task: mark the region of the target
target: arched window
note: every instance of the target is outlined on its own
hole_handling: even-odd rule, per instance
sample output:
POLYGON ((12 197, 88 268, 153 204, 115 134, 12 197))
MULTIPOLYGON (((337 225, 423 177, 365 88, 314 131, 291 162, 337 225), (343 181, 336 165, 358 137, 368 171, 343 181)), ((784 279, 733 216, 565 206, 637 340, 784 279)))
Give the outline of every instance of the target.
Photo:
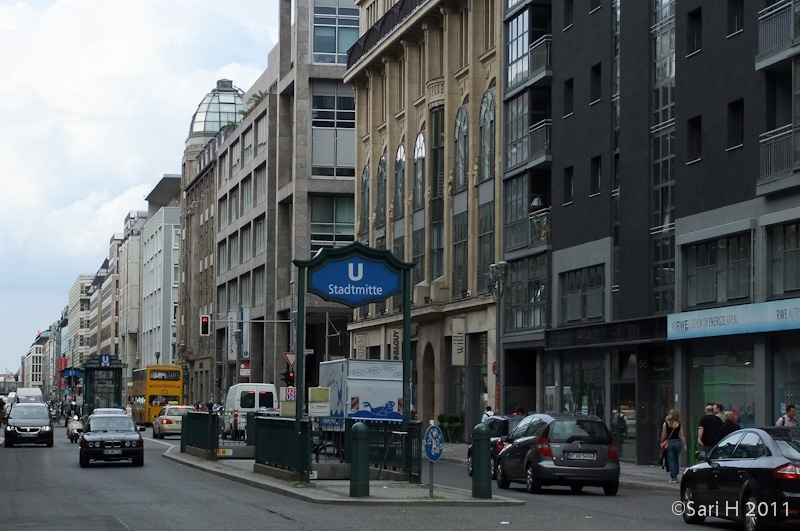
POLYGON ((385 226, 386 220, 386 183, 387 179, 386 162, 386 155, 384 150, 384 153, 381 157, 379 163, 377 177, 377 202, 376 227, 381 227, 385 226))
POLYGON ((494 178, 495 168, 495 100, 494 89, 485 92, 481 105, 480 114, 480 170, 479 178, 480 182, 486 181, 494 178))
POLYGON ((369 230, 369 177, 370 179, 369 170, 369 166, 367 163, 364 167, 362 175, 360 203, 360 213, 359 217, 360 223, 360 234, 366 234, 369 230))
POLYGON ((418 210, 424 208, 425 176, 425 143, 423 133, 419 133, 416 140, 414 151, 414 193, 413 202, 414 210, 418 210))
POLYGON ((458 192, 465 189, 467 185, 468 179, 469 164, 468 159, 468 118, 469 114, 467 105, 463 105, 459 109, 456 116, 455 125, 455 159, 454 192, 458 192))
POLYGON ((395 165, 395 182, 394 211, 395 219, 398 219, 404 216, 405 196, 405 152, 402 143, 397 149, 395 165))

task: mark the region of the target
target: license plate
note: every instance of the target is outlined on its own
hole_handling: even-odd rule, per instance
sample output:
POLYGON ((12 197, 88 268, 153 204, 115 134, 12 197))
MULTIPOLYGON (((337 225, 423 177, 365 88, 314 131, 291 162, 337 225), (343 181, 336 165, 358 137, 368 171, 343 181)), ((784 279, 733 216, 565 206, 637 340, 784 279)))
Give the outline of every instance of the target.
POLYGON ((595 460, 595 454, 587 452, 567 452, 567 459, 572 460, 595 460))
POLYGON ((122 450, 120 449, 107 449, 103 451, 104 455, 120 455, 122 454, 122 450))
POLYGON ((21 432, 18 434, 24 437, 34 437, 38 434, 36 433, 25 432, 21 432))

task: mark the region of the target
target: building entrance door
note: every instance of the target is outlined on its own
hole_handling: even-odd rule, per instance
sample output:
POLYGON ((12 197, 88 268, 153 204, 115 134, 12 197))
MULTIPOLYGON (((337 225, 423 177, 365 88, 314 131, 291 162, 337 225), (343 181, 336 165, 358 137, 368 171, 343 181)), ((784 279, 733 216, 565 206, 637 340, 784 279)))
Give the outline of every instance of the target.
POLYGON ((637 356, 634 351, 619 351, 612 361, 612 393, 611 414, 608 425, 612 432, 619 454, 620 460, 634 462, 636 458, 636 380, 637 356))

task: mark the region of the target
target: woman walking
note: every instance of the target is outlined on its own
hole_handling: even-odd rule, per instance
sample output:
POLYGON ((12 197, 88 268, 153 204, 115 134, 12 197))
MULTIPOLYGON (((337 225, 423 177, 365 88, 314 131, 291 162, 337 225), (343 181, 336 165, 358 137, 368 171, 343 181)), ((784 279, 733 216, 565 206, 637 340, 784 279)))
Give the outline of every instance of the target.
POLYGON ((679 458, 681 451, 681 446, 685 452, 687 447, 683 428, 678 411, 672 408, 668 413, 662 426, 661 439, 662 448, 664 448, 664 443, 667 443, 665 448, 667 468, 670 475, 670 482, 677 482, 677 478, 679 469, 679 458))

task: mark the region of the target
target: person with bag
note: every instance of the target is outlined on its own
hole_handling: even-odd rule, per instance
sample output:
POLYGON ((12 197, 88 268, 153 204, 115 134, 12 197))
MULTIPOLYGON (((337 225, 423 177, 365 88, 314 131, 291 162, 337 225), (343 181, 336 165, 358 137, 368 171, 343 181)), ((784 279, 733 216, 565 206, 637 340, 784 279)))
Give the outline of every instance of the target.
POLYGON ((775 426, 794 427, 798 427, 798 422, 796 418, 796 407, 793 405, 788 405, 785 409, 785 415, 783 415, 776 421, 775 426))
POLYGON ((685 452, 687 447, 683 428, 678 410, 672 409, 668 413, 662 426, 661 435, 661 443, 662 453, 665 457, 667 470, 670 475, 670 482, 675 483, 679 472, 679 458, 681 451, 681 445, 685 452))

